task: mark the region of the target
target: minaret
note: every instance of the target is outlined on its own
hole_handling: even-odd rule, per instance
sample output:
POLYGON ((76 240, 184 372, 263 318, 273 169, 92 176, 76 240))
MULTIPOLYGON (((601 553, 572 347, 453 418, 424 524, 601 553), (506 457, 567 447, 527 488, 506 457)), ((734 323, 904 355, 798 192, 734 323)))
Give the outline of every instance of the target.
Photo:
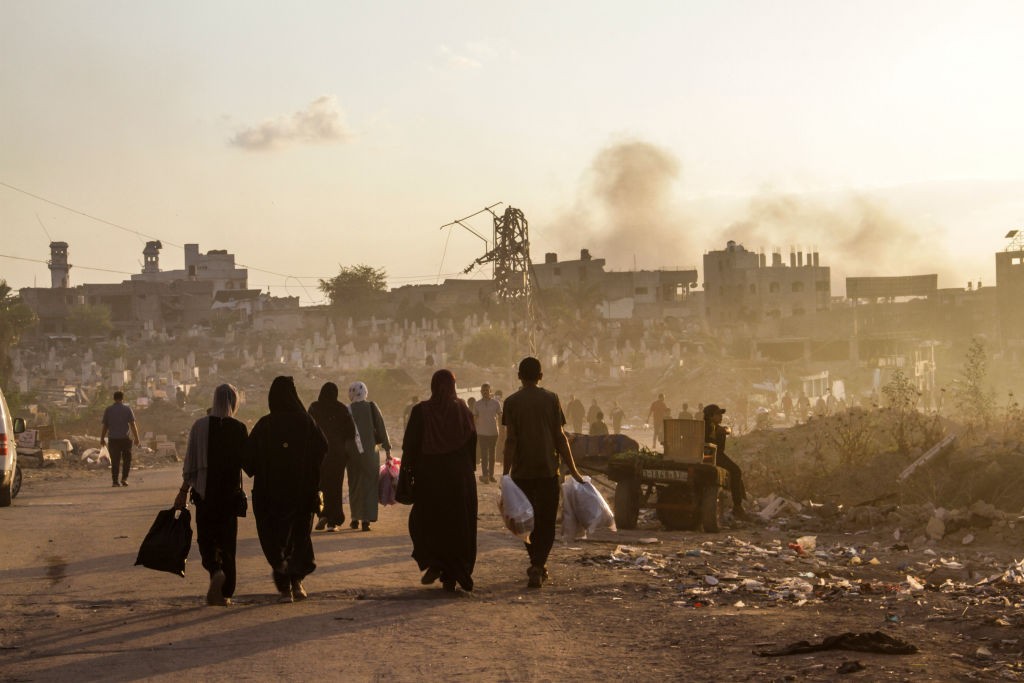
POLYGON ((144 264, 143 273, 159 273, 159 253, 162 248, 162 243, 158 240, 147 242, 143 251, 144 259, 144 264))
POLYGON ((69 271, 71 267, 68 263, 68 244, 65 242, 50 242, 51 257, 48 266, 51 271, 51 288, 69 288, 69 271))

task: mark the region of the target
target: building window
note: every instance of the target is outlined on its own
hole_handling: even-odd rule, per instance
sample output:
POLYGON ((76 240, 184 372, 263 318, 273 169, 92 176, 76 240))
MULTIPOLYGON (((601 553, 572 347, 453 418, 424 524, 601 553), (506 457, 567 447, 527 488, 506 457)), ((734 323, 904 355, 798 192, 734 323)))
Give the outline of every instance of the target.
POLYGON ((805 314, 805 310, 802 308, 794 308, 792 312, 793 317, 794 316, 801 316, 805 314))
POLYGON ((754 284, 750 284, 749 286, 749 290, 750 294, 756 294, 757 290, 756 285, 754 284))
POLYGON ((826 281, 819 281, 815 283, 816 291, 825 292, 829 291, 829 283, 826 281))
POLYGON ((188 275, 191 276, 196 276, 197 273, 195 265, 189 265, 188 268, 188 275))
POLYGON ((553 274, 556 278, 557 277, 561 275, 561 268, 556 266, 553 270, 553 274))
POLYGON ((804 289, 804 283, 800 281, 792 282, 791 289, 794 292, 802 292, 804 289))
POLYGON ((635 295, 646 295, 648 292, 648 288, 646 287, 636 287, 635 290, 635 295))
POLYGON ((780 287, 778 282, 771 282, 769 286, 769 292, 772 293, 777 293, 780 291, 780 287))

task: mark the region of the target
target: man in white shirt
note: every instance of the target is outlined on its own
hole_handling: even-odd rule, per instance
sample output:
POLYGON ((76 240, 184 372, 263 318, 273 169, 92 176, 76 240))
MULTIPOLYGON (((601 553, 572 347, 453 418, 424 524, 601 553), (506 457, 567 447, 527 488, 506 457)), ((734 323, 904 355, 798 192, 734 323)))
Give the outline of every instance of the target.
POLYGON ((481 465, 481 472, 480 481, 485 483, 490 482, 497 482, 494 476, 495 448, 498 437, 498 429, 501 413, 501 404, 495 399, 491 397, 491 386, 487 383, 483 383, 480 390, 481 399, 476 401, 472 409, 474 414, 481 465))

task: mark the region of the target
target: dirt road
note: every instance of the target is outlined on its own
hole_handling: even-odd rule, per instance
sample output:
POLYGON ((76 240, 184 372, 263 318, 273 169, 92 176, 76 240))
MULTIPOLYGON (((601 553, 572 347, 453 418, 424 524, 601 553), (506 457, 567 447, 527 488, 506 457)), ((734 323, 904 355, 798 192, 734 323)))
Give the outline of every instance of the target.
MULTIPOLYGON (((1020 628, 991 626, 980 607, 977 621, 955 618, 962 605, 938 593, 888 606, 868 597, 811 602, 717 599, 706 609, 683 597, 682 584, 661 570, 608 560, 618 546, 657 536, 656 551, 698 579, 721 568, 731 555, 716 547, 728 537, 664 531, 653 524, 638 531, 602 534, 597 540, 557 545, 549 565, 553 579, 541 590, 526 590, 526 556, 520 544, 502 527, 494 505, 496 486, 482 489, 476 591, 448 596, 438 587, 421 587, 406 531, 407 507, 386 508, 371 532, 316 533, 317 571, 305 582, 312 598, 302 603, 279 605, 249 517, 239 522, 239 588, 232 607, 205 607, 206 578, 194 546, 185 579, 132 566, 139 543, 157 511, 170 504, 179 480, 178 469, 135 471, 128 489, 112 489, 105 471, 31 472, 15 505, 0 512, 0 681, 122 681, 199 679, 386 680, 733 680, 834 679, 838 665, 856 659, 866 668, 850 678, 939 681, 976 674, 986 666, 974 656, 981 643, 1000 656, 1000 639, 1014 640, 1020 628), (835 651, 776 658, 756 657, 752 649, 851 631, 881 630, 916 644, 922 652, 905 656, 835 651), (934 621, 936 604, 955 606, 954 619, 934 621), (900 614, 898 623, 886 618, 888 608, 900 614), (701 558, 692 549, 707 548, 701 558)), ((755 527, 733 531, 731 543, 764 542, 779 532, 755 527)), ((881 552, 883 564, 894 576, 907 573, 881 552)))

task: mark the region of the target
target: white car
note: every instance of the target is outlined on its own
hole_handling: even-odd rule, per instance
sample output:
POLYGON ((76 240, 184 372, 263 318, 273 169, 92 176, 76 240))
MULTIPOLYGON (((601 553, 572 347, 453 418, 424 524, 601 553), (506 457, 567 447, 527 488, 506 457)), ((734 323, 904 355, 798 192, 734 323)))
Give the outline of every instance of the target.
POLYGON ((17 462, 17 448, 16 435, 26 430, 23 418, 12 418, 2 390, 0 390, 0 507, 10 506, 21 487, 22 476, 20 467, 17 462))

